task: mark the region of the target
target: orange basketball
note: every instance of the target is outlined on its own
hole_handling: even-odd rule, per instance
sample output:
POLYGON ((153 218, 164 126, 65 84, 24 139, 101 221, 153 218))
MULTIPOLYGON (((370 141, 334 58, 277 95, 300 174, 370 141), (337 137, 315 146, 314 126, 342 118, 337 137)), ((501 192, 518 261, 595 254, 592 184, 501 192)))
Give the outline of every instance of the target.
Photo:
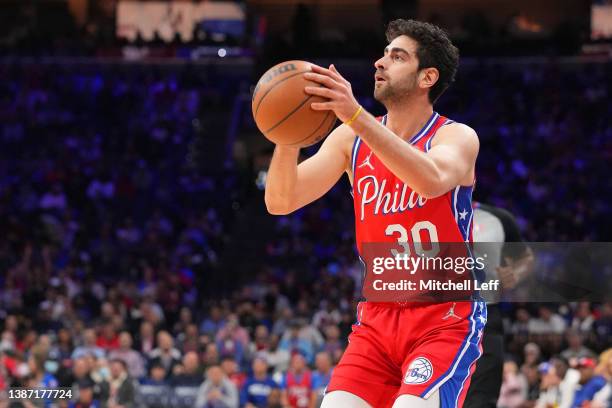
POLYGON ((306 94, 304 90, 305 86, 318 86, 318 84, 305 79, 303 74, 310 71, 311 63, 303 61, 294 60, 278 64, 268 70, 259 80, 254 90, 252 100, 252 112, 257 126, 264 136, 275 144, 302 147, 312 145, 324 138, 332 129, 336 121, 336 115, 331 111, 315 111, 309 105, 314 102, 325 102, 325 98, 306 94))

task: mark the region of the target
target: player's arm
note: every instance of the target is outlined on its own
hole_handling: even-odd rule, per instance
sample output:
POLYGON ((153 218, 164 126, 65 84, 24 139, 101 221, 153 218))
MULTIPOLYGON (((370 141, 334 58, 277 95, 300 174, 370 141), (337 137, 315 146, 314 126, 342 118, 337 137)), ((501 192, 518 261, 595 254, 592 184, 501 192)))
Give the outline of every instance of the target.
POLYGON ((467 178, 471 184, 476 159, 479 149, 479 142, 476 134, 470 127, 460 124, 453 124, 442 127, 438 130, 433 140, 431 149, 427 152, 422 152, 397 136, 368 113, 364 112, 351 126, 362 139, 375 153, 388 169, 423 197, 428 198, 437 197, 449 191, 458 185, 465 184, 467 178))
POLYGON ((277 215, 288 214, 306 205, 319 198, 328 191, 339 179, 348 167, 351 145, 355 135, 350 127, 342 125, 337 128, 326 138, 318 152, 298 165, 299 148, 276 145, 266 180, 265 193, 265 202, 269 213, 277 215))
POLYGON ((349 122, 351 127, 374 152, 387 168, 419 194, 426 198, 436 197, 447 192, 464 181, 471 183, 479 145, 478 137, 472 129, 464 125, 456 124, 447 125, 439 129, 433 141, 431 149, 426 153, 417 149, 397 136, 366 111, 358 114, 360 107, 353 94, 350 83, 340 75, 333 65, 328 69, 312 65, 313 73, 306 73, 305 77, 323 86, 312 86, 304 88, 307 93, 327 98, 328 102, 318 102, 310 104, 314 110, 333 110, 337 117, 345 123, 349 122))

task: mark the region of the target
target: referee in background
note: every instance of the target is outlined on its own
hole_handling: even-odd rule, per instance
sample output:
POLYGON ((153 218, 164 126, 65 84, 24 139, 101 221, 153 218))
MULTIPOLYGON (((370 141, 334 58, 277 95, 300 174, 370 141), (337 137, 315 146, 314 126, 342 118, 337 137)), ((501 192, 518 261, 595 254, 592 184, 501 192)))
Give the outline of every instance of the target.
MULTIPOLYGON (((513 289, 523 277, 533 260, 533 255, 530 249, 522 240, 517 222, 512 214, 504 209, 480 203, 474 202, 474 213, 473 240, 476 253, 487 254, 485 265, 485 281, 499 278, 502 291, 513 289)), ((504 337, 501 313, 498 303, 500 299, 500 291, 490 291, 483 296, 487 302, 487 321, 482 341, 483 355, 477 360, 476 367, 464 404, 464 408, 496 408, 502 381, 502 377, 504 357, 504 337)))

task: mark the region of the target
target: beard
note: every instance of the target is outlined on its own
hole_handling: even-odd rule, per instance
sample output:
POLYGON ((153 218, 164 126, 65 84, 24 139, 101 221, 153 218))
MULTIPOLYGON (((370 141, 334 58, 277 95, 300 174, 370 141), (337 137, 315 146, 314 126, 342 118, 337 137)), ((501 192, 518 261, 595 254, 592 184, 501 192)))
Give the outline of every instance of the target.
POLYGON ((388 79, 382 82, 375 84, 373 97, 378 101, 385 105, 390 103, 392 104, 406 99, 410 97, 416 88, 417 74, 415 74, 405 78, 403 78, 396 83, 388 79))

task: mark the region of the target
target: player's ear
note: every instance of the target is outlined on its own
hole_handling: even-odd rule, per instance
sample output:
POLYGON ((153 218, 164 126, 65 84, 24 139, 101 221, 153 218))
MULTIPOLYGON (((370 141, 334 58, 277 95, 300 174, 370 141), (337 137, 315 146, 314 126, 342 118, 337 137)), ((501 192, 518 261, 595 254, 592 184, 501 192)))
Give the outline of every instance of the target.
POLYGON ((420 87, 425 88, 430 88, 436 83, 439 78, 439 72, 435 67, 426 68, 422 69, 419 73, 419 83, 420 87))

